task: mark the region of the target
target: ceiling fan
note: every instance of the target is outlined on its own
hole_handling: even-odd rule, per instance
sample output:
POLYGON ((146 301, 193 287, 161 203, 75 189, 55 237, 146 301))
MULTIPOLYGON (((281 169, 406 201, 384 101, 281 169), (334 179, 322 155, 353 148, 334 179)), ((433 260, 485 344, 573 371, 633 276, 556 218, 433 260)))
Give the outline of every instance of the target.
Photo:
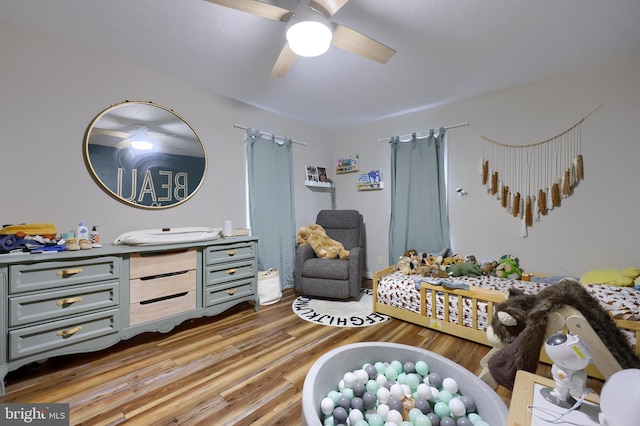
POLYGON ((344 50, 384 64, 395 54, 395 50, 357 31, 343 25, 327 21, 350 0, 313 0, 308 3, 301 3, 292 11, 257 0, 206 0, 212 3, 253 14, 259 16, 287 23, 287 42, 283 48, 271 72, 272 77, 283 77, 293 64, 298 56, 316 56, 325 52, 330 44, 344 50), (308 54, 300 50, 294 34, 300 23, 321 31, 309 37, 312 42, 323 41, 317 50, 308 54))

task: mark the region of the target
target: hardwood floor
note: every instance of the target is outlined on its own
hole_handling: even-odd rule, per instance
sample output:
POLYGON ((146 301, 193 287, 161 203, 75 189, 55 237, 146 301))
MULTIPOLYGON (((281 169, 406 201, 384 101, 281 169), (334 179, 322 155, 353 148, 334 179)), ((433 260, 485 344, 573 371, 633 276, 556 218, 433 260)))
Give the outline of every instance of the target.
MULTIPOLYGON (((98 352, 54 358, 44 363, 25 366, 7 375, 7 392, 1 402, 70 403, 70 420, 72 425, 114 425, 124 423, 134 425, 250 425, 300 425, 302 387, 307 371, 319 356, 338 346, 361 341, 383 341, 407 344, 428 349, 460 364, 476 374, 480 372, 479 361, 490 348, 394 319, 375 326, 360 328, 340 328, 316 325, 298 318, 290 309, 295 296, 292 290, 285 290, 282 299, 276 304, 260 307, 259 312, 254 312, 253 307, 244 303, 219 316, 188 321, 168 333, 147 333, 98 352)), ((498 392, 503 398, 511 398, 508 390, 499 387, 498 392)), ((541 366, 538 373, 548 375, 548 366, 541 366)))

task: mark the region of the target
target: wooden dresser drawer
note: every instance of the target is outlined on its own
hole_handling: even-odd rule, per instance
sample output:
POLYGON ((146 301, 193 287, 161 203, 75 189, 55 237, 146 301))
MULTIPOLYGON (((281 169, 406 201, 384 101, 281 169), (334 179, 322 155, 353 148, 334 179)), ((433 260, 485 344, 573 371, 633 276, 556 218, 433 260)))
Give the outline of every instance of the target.
POLYGON ((255 275, 254 264, 252 261, 248 262, 236 262, 206 268, 205 282, 207 286, 213 285, 230 280, 235 280, 243 278, 252 277, 255 275))
POLYGON ((189 311, 196 308, 196 291, 190 291, 172 295, 165 298, 148 300, 130 304, 130 324, 131 326, 167 317, 189 311))
POLYGON ((184 271, 195 270, 197 267, 197 252, 194 248, 189 250, 172 252, 165 252, 134 254, 130 258, 130 279, 145 277, 150 277, 184 271))
POLYGON ((119 305, 119 282, 100 283, 88 286, 80 286, 56 291, 19 296, 9 298, 9 327, 17 326, 35 322, 52 320, 67 316, 115 306, 119 305))
POLYGON ((106 335, 115 333, 120 329, 118 308, 101 312, 89 314, 49 323, 9 331, 9 359, 16 359, 27 356, 60 348, 106 335))
POLYGON ((253 244, 244 244, 240 243, 221 247, 216 246, 207 248, 205 254, 205 264, 208 265, 235 260, 253 259, 256 255, 253 244))
POLYGON ((119 279, 119 259, 111 256, 70 261, 45 261, 33 264, 18 264, 9 266, 9 289, 12 294, 29 291, 40 290, 48 290, 70 285, 83 284, 93 282, 119 279))
POLYGON ((254 294, 253 278, 230 282, 226 285, 217 287, 210 287, 205 289, 205 306, 211 306, 254 294))
POLYGON ((135 279, 131 279, 130 284, 130 303, 136 303, 165 297, 180 293, 188 292, 196 290, 196 281, 197 274, 195 270, 189 270, 169 275, 169 274, 147 279, 141 278, 135 279))

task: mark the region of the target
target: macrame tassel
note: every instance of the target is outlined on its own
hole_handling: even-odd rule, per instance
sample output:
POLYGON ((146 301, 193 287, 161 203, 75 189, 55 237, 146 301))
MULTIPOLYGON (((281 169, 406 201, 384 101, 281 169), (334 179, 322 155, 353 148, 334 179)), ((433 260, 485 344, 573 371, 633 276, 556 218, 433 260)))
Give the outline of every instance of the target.
POLYGON ((547 212, 549 210, 553 210, 554 207, 552 199, 552 191, 551 187, 548 187, 546 190, 547 212))
POLYGON ((521 237, 524 238, 528 237, 528 232, 527 228, 526 219, 523 218, 521 232, 521 237))
POLYGON ((560 192, 558 183, 557 182, 552 185, 552 190, 551 188, 552 194, 552 203, 553 207, 557 207, 560 206, 560 192))
POLYGON ((497 193, 498 189, 498 172, 496 171, 494 171, 492 175, 491 184, 491 194, 494 195, 497 193))
POLYGON ((564 174, 563 185, 562 195, 565 197, 571 194, 570 174, 570 170, 566 170, 564 174))
POLYGON ((577 156, 576 176, 578 180, 583 180, 584 178, 584 171, 583 158, 581 154, 577 156))
POLYGON ((512 213, 513 217, 518 217, 520 210, 520 192, 516 193, 513 200, 512 209, 512 213))
POLYGON ((510 196, 509 191, 509 187, 507 186, 503 186, 502 189, 501 201, 501 205, 503 208, 507 208, 508 203, 508 199, 510 196))
POLYGON ((537 199, 537 198, 534 194, 531 198, 532 201, 531 201, 533 208, 533 218, 534 222, 539 222, 540 220, 540 212, 538 208, 537 199))
POLYGON ((519 212, 518 216, 521 220, 522 219, 525 217, 525 197, 523 196, 521 196, 520 201, 519 212))
POLYGON ((542 189, 539 190, 537 201, 539 214, 546 215, 548 211, 547 208, 547 201, 546 192, 542 189))
POLYGON ((488 180, 489 168, 489 163, 488 161, 484 161, 482 168, 482 185, 486 185, 488 180))
POLYGON ((527 196, 526 200, 525 215, 525 220, 526 226, 532 226, 533 224, 533 209, 531 196, 527 196))
POLYGON ((501 200, 504 190, 504 185, 502 179, 500 179, 499 182, 498 186, 498 190, 496 194, 496 198, 497 200, 501 200))
POLYGON ((507 202, 507 204, 506 208, 508 213, 510 214, 512 213, 513 199, 513 193, 512 195, 509 191, 507 202))

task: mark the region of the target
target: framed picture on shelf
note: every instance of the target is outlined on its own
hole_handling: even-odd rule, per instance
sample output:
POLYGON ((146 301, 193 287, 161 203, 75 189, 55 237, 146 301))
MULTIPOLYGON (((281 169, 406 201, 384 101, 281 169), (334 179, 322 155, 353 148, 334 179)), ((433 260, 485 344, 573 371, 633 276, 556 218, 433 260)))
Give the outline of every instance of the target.
POLYGON ((339 159, 337 164, 336 173, 344 173, 357 172, 359 169, 359 155, 355 154, 350 156, 346 158, 339 159))

